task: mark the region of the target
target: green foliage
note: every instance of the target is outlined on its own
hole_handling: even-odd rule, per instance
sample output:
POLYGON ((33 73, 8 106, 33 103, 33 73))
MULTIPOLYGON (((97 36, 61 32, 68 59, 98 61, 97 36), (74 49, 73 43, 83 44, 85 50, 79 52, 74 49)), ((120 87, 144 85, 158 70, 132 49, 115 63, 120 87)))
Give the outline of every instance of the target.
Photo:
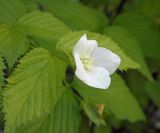
POLYGON ((51 11, 54 14, 68 26, 72 29, 75 30, 85 30, 98 31, 102 29, 106 26, 108 22, 107 19, 103 13, 99 11, 95 10, 85 6, 78 2, 65 2, 53 0, 41 0, 41 1, 44 5, 44 6, 47 11, 51 11))
POLYGON ((46 112, 49 112, 50 110, 56 103, 63 91, 62 84, 62 80, 64 79, 66 66, 63 62, 54 56, 52 56, 49 52, 44 49, 40 48, 38 48, 33 50, 24 57, 20 62, 13 75, 8 79, 8 84, 5 90, 4 95, 4 112, 6 113, 5 117, 6 121, 6 126, 5 131, 8 132, 14 132, 16 128, 22 125, 22 124, 26 124, 29 121, 33 120, 46 112), (16 107, 15 105, 16 102, 16 107))
POLYGON ((142 50, 144 53, 145 57, 158 58, 160 58, 159 52, 160 46, 160 36, 159 32, 155 29, 154 29, 152 20, 145 16, 140 14, 132 13, 125 13, 119 16, 118 16, 115 23, 118 25, 127 29, 137 37, 140 47, 141 45, 142 50))
POLYGON ((72 133, 77 133, 80 122, 80 109, 78 104, 71 91, 66 89, 62 96, 57 103, 47 115, 43 115, 39 120, 32 123, 30 123, 25 127, 18 129, 18 133, 39 133, 67 133, 65 132, 72 133))
POLYGON ((47 39, 51 39, 56 40, 60 37, 67 33, 69 30, 65 25, 52 15, 49 13, 44 13, 39 11, 36 11, 29 13, 25 15, 20 19, 19 18, 18 24, 25 32, 28 35, 41 37, 47 39))
POLYGON ((91 121, 98 125, 102 124, 105 125, 105 122, 102 117, 98 110, 97 106, 92 103, 90 103, 87 101, 83 101, 82 104, 84 110, 87 116, 88 116, 91 121))
POLYGON ((136 0, 132 1, 122 0, 67 0, 0 0, 0 132, 2 127, 5 133, 99 133, 110 133, 115 131, 119 132, 118 128, 121 128, 122 132, 150 132, 147 127, 155 127, 147 124, 153 123, 149 120, 153 116, 154 112, 152 108, 157 109, 160 105, 160 101, 159 97, 160 93, 159 85, 160 73, 159 69, 160 53, 159 55, 160 45, 160 4, 159 0, 136 0), (88 39, 96 40, 100 46, 110 50, 121 58, 120 71, 116 71, 111 77, 111 86, 106 90, 92 88, 83 83, 75 77, 75 63, 72 51, 79 38, 86 33, 88 39), (133 122, 144 121, 139 123, 132 124, 133 122))
POLYGON ((150 72, 147 66, 142 53, 140 48, 139 47, 138 41, 136 39, 131 33, 124 29, 120 27, 116 26, 111 26, 107 28, 106 28, 104 32, 105 32, 105 34, 109 36, 116 42, 117 42, 120 47, 124 50, 126 54, 139 64, 140 64, 140 68, 138 68, 139 71, 149 79, 152 79, 150 72))
POLYGON ((13 27, 8 26, 4 24, 0 24, 0 53, 6 58, 8 62, 8 66, 11 67, 12 67, 15 62, 16 62, 17 58, 24 54, 28 49, 29 48, 28 41, 26 37, 23 32, 19 32, 18 29, 17 29, 13 27))
POLYGON ((59 40, 57 45, 57 49, 59 49, 63 51, 71 57, 73 57, 72 55, 72 51, 74 46, 79 39, 83 34, 87 33, 87 36, 90 38, 88 39, 97 40, 99 44, 99 46, 100 46, 104 47, 108 49, 109 49, 115 53, 119 55, 122 61, 120 67, 121 70, 126 70, 130 68, 138 68, 139 66, 139 64, 133 61, 130 57, 126 56, 126 55, 121 49, 115 42, 111 40, 111 38, 106 36, 95 33, 82 31, 80 32, 73 32, 71 33, 66 35, 59 40))
POLYGON ((0 23, 5 23, 9 25, 16 24, 17 20, 26 13, 26 9, 25 5, 18 0, 0 0, 0 23))
MULTIPOLYGON (((4 82, 4 73, 3 75, 4 64, 2 58, 1 56, 0 61, 0 90, 4 82)), ((1 94, 0 93, 0 95, 1 95, 1 94)))
POLYGON ((28 36, 33 36, 42 37, 45 39, 49 39, 56 40, 63 35, 69 31, 69 29, 61 22, 52 15, 48 13, 43 13, 39 11, 34 11, 30 13, 26 13, 26 9, 23 7, 25 7, 21 2, 17 0, 14 3, 13 0, 10 0, 11 2, 6 1, 2 0, 0 5, 0 11, 3 11, 0 15, 0 53, 7 59, 8 65, 10 69, 20 56, 26 53, 30 46, 29 43, 31 40, 28 39, 28 36), (22 9, 22 10, 19 9, 23 8, 22 9), (5 14, 2 13, 5 12, 5 14))
POLYGON ((73 86, 83 98, 90 101, 94 103, 101 104, 105 104, 106 106, 106 111, 108 110, 112 112, 116 117, 123 120, 123 119, 127 119, 132 122, 139 120, 145 120, 144 115, 142 112, 133 95, 131 94, 121 78, 117 75, 113 75, 112 78, 112 83, 108 90, 103 90, 93 89, 90 87, 82 83, 81 81, 77 80, 73 83, 73 86))
POLYGON ((159 90, 160 83, 158 82, 147 82, 145 86, 145 91, 146 89, 147 94, 159 108, 160 105, 160 96, 159 98, 160 92, 160 88, 159 90))

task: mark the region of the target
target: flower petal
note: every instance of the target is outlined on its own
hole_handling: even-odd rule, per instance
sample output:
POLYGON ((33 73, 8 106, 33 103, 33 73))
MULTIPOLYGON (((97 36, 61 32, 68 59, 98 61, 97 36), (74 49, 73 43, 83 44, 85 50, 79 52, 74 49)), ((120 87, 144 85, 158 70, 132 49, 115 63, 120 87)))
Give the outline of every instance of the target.
POLYGON ((111 82, 110 75, 109 77, 109 73, 106 69, 99 67, 94 67, 90 70, 92 71, 87 71, 87 77, 88 77, 87 81, 85 81, 86 84, 93 87, 103 89, 107 89, 109 86, 111 82))
POLYGON ((87 37, 85 33, 79 40, 74 48, 73 52, 73 56, 76 52, 80 57, 90 57, 93 50, 98 46, 97 41, 93 40, 87 40, 87 37))
POLYGON ((76 69, 75 73, 78 78, 83 81, 84 79, 85 81, 88 77, 87 78, 87 73, 83 66, 83 65, 78 54, 76 52, 74 55, 76 65, 76 69))
POLYGON ((92 54, 93 65, 97 67, 102 67, 108 70, 110 74, 114 73, 119 66, 121 61, 120 57, 117 55, 113 53, 109 50, 101 47, 99 47, 95 49, 92 54))

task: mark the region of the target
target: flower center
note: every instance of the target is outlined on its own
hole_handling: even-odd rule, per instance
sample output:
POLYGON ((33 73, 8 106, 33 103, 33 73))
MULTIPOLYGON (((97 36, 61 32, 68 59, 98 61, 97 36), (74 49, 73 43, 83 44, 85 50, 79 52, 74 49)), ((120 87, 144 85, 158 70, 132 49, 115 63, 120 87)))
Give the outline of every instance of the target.
POLYGON ((83 65, 86 70, 91 70, 92 64, 92 59, 90 58, 81 58, 81 61, 83 65))

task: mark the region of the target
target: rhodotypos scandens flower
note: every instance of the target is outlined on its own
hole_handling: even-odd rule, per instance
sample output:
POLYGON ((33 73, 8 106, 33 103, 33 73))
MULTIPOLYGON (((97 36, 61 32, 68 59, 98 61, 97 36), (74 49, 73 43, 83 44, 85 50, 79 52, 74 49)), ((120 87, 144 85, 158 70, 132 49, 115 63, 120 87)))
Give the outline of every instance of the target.
POLYGON ((75 75, 82 81, 88 85, 92 87, 104 89, 107 89, 109 86, 111 82, 111 80, 110 75, 115 72, 118 67, 120 64, 121 60, 118 55, 117 55, 113 53, 109 50, 105 48, 99 47, 98 48, 98 44, 96 40, 87 40, 86 34, 84 35, 83 35, 77 43, 73 50, 73 55, 75 59, 76 67, 75 75))

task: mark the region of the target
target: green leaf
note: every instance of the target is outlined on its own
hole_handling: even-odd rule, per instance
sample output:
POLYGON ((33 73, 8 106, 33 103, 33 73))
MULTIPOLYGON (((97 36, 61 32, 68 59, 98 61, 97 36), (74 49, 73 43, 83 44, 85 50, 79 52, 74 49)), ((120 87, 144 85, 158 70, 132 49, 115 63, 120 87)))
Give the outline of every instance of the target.
POLYGON ((15 24, 20 17, 26 13, 26 9, 25 5, 22 5, 24 4, 20 2, 22 1, 16 0, 0 0, 0 23, 13 24, 15 24))
POLYGON ((160 107, 160 90, 159 85, 160 87, 160 82, 147 82, 145 85, 145 89, 147 93, 147 94, 155 104, 159 107, 160 107))
POLYGON ((48 39, 51 39, 56 40, 60 37, 69 32, 69 29, 60 21, 51 14, 46 12, 35 11, 30 13, 29 13, 23 16, 18 22, 18 26, 19 26, 25 31, 27 35, 31 35, 41 37, 48 39))
POLYGON ((91 103, 87 102, 89 101, 83 101, 82 104, 84 110, 87 115, 91 121, 98 125, 102 125, 100 124, 105 125, 105 121, 103 119, 101 115, 98 111, 98 108, 95 104, 91 103))
POLYGON ((111 129, 107 126, 98 126, 94 129, 94 133, 111 133, 111 129))
POLYGON ((140 14, 129 13, 125 13, 123 14, 118 16, 115 23, 120 26, 125 28, 132 32, 137 38, 140 45, 144 53, 145 57, 158 58, 160 58, 159 50, 160 48, 160 34, 153 26, 153 22, 147 17, 140 14))
POLYGON ((0 59, 0 124, 2 122, 3 124, 3 117, 4 115, 2 111, 3 106, 2 108, 2 104, 3 94, 2 96, 3 91, 2 87, 4 84, 4 75, 3 71, 5 67, 4 64, 2 57, 0 59))
POLYGON ((104 35, 99 35, 101 34, 95 33, 82 31, 80 32, 73 32, 66 35, 59 40, 57 45, 57 49, 59 49, 61 50, 72 58, 73 57, 72 55, 72 51, 76 43, 80 38, 82 35, 86 33, 88 38, 91 39, 98 40, 96 41, 100 44, 98 45, 106 48, 112 51, 118 55, 119 55, 122 61, 121 62, 120 69, 122 70, 126 70, 130 68, 132 68, 134 69, 139 67, 139 64, 135 62, 122 51, 119 47, 111 38, 104 35))
POLYGON ((51 108, 56 104, 58 98, 59 98, 63 91, 62 85, 62 81, 65 76, 66 67, 66 63, 60 60, 56 57, 51 55, 48 51, 42 48, 37 48, 33 50, 20 60, 20 64, 16 69, 16 70, 8 80, 8 84, 6 88, 5 87, 4 98, 4 110, 6 123, 5 132, 8 133, 14 132, 16 128, 46 113, 50 112, 51 108), (15 105, 16 102, 16 107, 15 105))
POLYGON ((140 64, 140 68, 137 69, 145 76, 149 79, 152 79, 151 74, 144 59, 143 55, 139 46, 138 42, 134 36, 128 31, 120 27, 116 26, 111 26, 107 28, 106 28, 104 32, 106 35, 110 36, 113 40, 117 42, 120 47, 124 50, 126 54, 130 57, 136 62, 139 64, 140 64))
MULTIPOLYGON (((0 91, 3 84, 4 80, 3 68, 4 70, 4 65, 2 57, 0 57, 0 91)), ((1 94, 0 93, 0 95, 1 95, 1 94)))
POLYGON ((132 122, 138 121, 139 120, 143 120, 145 119, 143 113, 140 108, 136 100, 132 94, 129 91, 123 80, 117 75, 116 74, 112 76, 112 82, 110 87, 106 90, 104 90, 92 88, 84 84, 79 80, 75 80, 75 81, 72 86, 76 89, 83 98, 91 102, 97 103, 100 104, 105 104, 106 106, 106 110, 108 110, 112 112, 116 117, 123 120, 126 119, 132 122))
POLYGON ((98 31, 103 29, 107 25, 108 21, 105 15, 101 12, 90 8, 78 2, 69 2, 65 1, 63 2, 52 0, 41 0, 41 3, 45 6, 45 10, 46 9, 54 14, 68 26, 72 29, 75 30, 79 30, 79 29, 83 30, 98 31))
POLYGON ((70 90, 66 90, 62 96, 59 100, 54 108, 53 108, 49 114, 42 116, 42 118, 37 121, 33 123, 29 123, 27 126, 22 128, 17 131, 19 133, 57 133, 77 133, 78 131, 81 118, 80 117, 80 108, 78 104, 70 90))
POLYGON ((6 58, 8 63, 8 66, 11 68, 16 61, 17 59, 18 58, 25 53, 28 49, 29 48, 28 41, 24 33, 20 31, 14 26, 11 27, 4 24, 0 24, 0 54, 6 58))

